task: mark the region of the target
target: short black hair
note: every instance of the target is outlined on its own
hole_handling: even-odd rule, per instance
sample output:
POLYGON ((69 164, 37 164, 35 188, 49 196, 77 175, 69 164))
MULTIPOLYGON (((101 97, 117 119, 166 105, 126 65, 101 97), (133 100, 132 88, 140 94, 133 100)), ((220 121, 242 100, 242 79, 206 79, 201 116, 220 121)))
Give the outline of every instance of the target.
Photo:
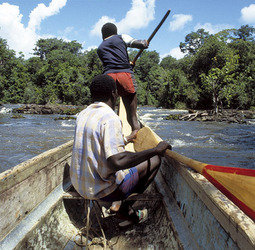
POLYGON ((117 28, 115 24, 111 23, 107 23, 103 25, 101 29, 103 39, 104 39, 112 35, 116 35, 117 33, 117 28))
POLYGON ((93 79, 91 84, 90 87, 91 96, 94 101, 106 101, 110 99, 111 97, 112 92, 116 91, 116 84, 114 80, 111 76, 104 74, 96 76, 94 79, 93 79))

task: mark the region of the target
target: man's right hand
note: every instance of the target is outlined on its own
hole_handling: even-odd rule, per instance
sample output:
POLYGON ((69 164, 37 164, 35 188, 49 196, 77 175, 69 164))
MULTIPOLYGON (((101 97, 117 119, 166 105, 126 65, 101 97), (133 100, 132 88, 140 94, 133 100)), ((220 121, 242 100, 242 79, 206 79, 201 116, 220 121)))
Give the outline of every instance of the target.
POLYGON ((156 146, 156 150, 159 155, 163 156, 165 152, 167 149, 172 150, 172 146, 168 143, 166 141, 162 141, 156 146))
POLYGON ((149 42, 146 40, 145 39, 146 43, 146 48, 150 47, 149 46, 149 42))

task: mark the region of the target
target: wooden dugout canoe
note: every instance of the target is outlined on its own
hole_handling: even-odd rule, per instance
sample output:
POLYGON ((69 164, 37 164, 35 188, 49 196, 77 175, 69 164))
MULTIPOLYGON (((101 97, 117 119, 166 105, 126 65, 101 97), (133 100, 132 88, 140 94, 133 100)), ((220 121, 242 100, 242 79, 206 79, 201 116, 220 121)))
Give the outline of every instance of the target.
MULTIPOLYGON (((230 199, 252 219, 255 221, 255 170, 232 167, 217 166, 204 163, 194 160, 188 158, 177 153, 173 151, 167 150, 166 156, 174 159, 180 161, 204 176, 217 188, 222 192, 230 199)), ((138 139, 135 141, 134 146, 135 150, 138 151, 148 149, 152 146, 156 146, 161 140, 150 128, 144 126, 139 132, 138 139)))
MULTIPOLYGON (((179 160, 167 155, 157 176, 152 191, 163 195, 163 205, 159 206, 152 202, 145 205, 157 207, 153 214, 144 225, 134 226, 131 231, 118 232, 118 236, 114 235, 113 239, 118 238, 118 243, 112 247, 116 249, 125 248, 152 247, 152 245, 159 248, 210 249, 255 249, 255 223, 203 176, 188 168, 188 164, 183 164, 179 160)), ((43 153, 5 172, 0 174, 0 200, 1 204, 0 213, 0 249, 69 249, 78 248, 74 243, 74 238, 82 225, 84 216, 84 209, 80 200, 62 200, 66 189, 70 184, 68 177, 68 169, 70 164, 73 141, 70 141, 58 147, 43 153)), ((124 132, 129 133, 127 124, 123 118, 124 132)), ((132 150, 132 144, 129 144, 129 150, 132 150)), ((141 133, 137 139, 141 139, 141 133)), ((144 143, 148 144, 148 139, 144 143)))

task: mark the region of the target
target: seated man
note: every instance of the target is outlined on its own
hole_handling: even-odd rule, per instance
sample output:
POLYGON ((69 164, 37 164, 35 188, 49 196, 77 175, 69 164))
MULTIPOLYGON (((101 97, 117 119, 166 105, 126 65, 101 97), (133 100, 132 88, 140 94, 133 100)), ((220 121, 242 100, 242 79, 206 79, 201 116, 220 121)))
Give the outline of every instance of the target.
MULTIPOLYGON (((136 153, 125 151, 124 146, 124 140, 122 132, 122 124, 120 118, 114 111, 115 105, 118 95, 117 96, 116 84, 112 77, 105 75, 99 75, 93 79, 90 89, 92 98, 94 102, 81 112, 77 117, 71 166, 70 171, 71 180, 74 187, 80 195, 87 199, 98 199, 106 201, 116 201, 124 199, 133 193, 142 193, 153 180, 160 166, 161 161, 159 156, 163 155, 166 149, 171 149, 171 146, 166 142, 161 142, 154 148, 136 153)), ((123 204, 123 211, 127 212, 127 207, 123 204)))

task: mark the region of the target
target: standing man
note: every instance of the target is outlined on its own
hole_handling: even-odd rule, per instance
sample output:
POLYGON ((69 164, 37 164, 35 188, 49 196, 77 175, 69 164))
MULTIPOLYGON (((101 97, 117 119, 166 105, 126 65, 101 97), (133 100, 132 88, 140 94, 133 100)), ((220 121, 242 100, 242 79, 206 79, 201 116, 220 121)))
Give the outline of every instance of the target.
MULTIPOLYGON (((78 116, 76 122, 72 160, 70 171, 71 182, 78 193, 85 198, 90 199, 98 199, 106 201, 118 201, 126 198, 133 193, 142 193, 154 179, 160 166, 160 156, 163 156, 166 149, 171 149, 171 146, 165 142, 161 142, 154 148, 136 153, 125 151, 124 146, 124 140, 122 132, 122 124, 120 118, 114 111, 115 104, 118 96, 116 88, 116 84, 112 77, 105 75, 99 75, 93 79, 90 89, 92 97, 94 102, 81 112, 78 116)), ((128 208, 124 203, 121 209, 127 214, 128 208)), ((135 218, 140 219, 142 213, 135 213, 135 218)))
POLYGON ((97 52, 99 57, 103 64, 104 69, 104 73, 109 75, 116 81, 118 93, 121 96, 127 112, 127 119, 130 125, 132 130, 131 134, 127 137, 127 141, 132 141, 140 128, 136 113, 137 106, 136 85, 134 75, 127 51, 127 47, 142 49, 148 48, 148 44, 146 40, 138 40, 134 39, 128 35, 117 35, 117 27, 112 23, 107 23, 103 25, 101 30, 102 34, 103 41, 98 48, 97 52))

